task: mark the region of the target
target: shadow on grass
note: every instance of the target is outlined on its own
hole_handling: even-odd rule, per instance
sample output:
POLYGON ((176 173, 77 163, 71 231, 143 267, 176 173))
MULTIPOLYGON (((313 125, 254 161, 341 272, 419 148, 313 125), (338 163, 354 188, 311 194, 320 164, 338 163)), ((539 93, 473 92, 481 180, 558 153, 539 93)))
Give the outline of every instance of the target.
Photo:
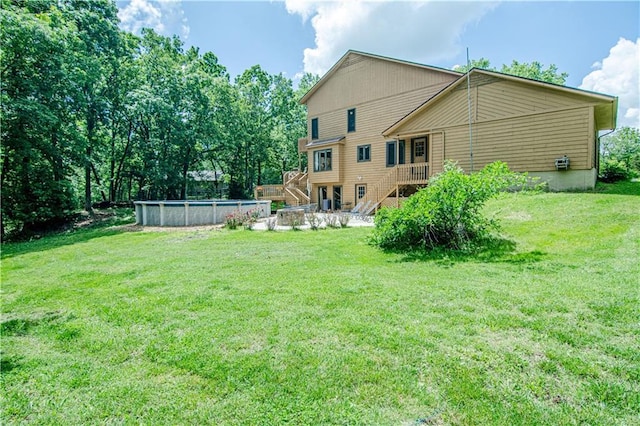
POLYGON ((34 238, 28 241, 2 243, 2 250, 0 258, 5 259, 28 253, 46 251, 60 247, 85 242, 97 238, 111 236, 127 232, 141 231, 141 227, 137 226, 130 222, 112 221, 104 221, 106 222, 95 223, 90 226, 57 233, 48 234, 38 238, 34 238))
POLYGON ((7 355, 3 353, 0 357, 0 375, 7 374, 13 370, 21 367, 23 358, 19 356, 11 355, 7 355))
POLYGON ((516 243, 512 240, 494 237, 486 240, 472 249, 466 250, 457 250, 440 248, 432 250, 418 249, 407 252, 387 251, 390 253, 399 253, 403 255, 397 262, 433 262, 442 266, 451 266, 457 263, 465 262, 506 263, 521 264, 542 261, 547 254, 538 250, 522 253, 516 253, 516 243))

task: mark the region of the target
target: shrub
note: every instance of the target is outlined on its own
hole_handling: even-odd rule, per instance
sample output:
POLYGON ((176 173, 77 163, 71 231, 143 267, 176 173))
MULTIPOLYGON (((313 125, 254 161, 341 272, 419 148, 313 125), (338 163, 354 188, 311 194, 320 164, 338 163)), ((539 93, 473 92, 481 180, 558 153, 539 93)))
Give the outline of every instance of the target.
POLYGON ((333 228, 338 228, 341 226, 339 220, 338 216, 333 214, 328 214, 330 215, 327 215, 325 220, 328 227, 333 228))
POLYGON ((257 221, 260 213, 257 209, 253 209, 248 211, 244 212, 236 210, 229 214, 225 216, 225 226, 230 229, 237 229, 237 227, 242 226, 247 230, 251 230, 257 221))
POLYGON ((604 160, 601 164, 599 177, 601 181, 609 183, 630 179, 631 174, 626 166, 623 162, 613 159, 608 158, 604 160))
POLYGON ((266 226, 268 231, 273 231, 276 229, 277 223, 277 218, 273 217, 266 219, 266 226))
POLYGON ((345 213, 339 213, 338 216, 338 221, 340 225, 342 228, 346 228, 349 222, 351 217, 349 214, 345 213))
POLYGON ((617 130, 613 133, 605 136, 601 139, 601 159, 600 176, 601 180, 608 182, 614 182, 640 176, 640 129, 625 126, 617 130))
POLYGON ((242 221, 241 216, 241 212, 239 211, 235 211, 225 216, 225 227, 226 227, 233 230, 234 229, 241 225, 242 221))
POLYGON ((375 216, 375 227, 370 242, 384 249, 409 250, 417 248, 434 249, 439 247, 459 250, 468 249, 489 236, 491 230, 497 228, 497 223, 483 216, 481 210, 485 202, 500 192, 513 187, 523 186, 527 183, 526 176, 511 172, 505 163, 497 162, 489 164, 479 172, 468 175, 454 163, 447 162, 444 167, 444 171, 431 179, 428 186, 422 189, 408 199, 401 208, 383 208, 375 216))
POLYGON ((318 230, 321 225, 323 222, 322 216, 321 218, 317 213, 313 212, 312 213, 308 213, 305 215, 307 223, 308 221, 311 230, 318 230))
POLYGON ((304 224, 304 219, 301 220, 297 218, 292 218, 290 222, 290 225, 293 231, 299 231, 301 226, 304 224))

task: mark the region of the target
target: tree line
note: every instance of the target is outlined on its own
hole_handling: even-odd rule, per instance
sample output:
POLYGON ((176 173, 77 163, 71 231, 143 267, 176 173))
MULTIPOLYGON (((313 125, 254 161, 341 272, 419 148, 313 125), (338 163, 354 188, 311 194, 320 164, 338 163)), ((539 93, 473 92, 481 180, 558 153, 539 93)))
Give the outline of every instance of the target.
POLYGON ((298 167, 297 139, 306 135, 306 109, 296 101, 317 81, 317 76, 306 74, 295 89, 291 79, 280 74, 270 75, 257 64, 233 79, 211 51, 203 54, 195 47, 186 49, 180 38, 163 36, 150 29, 144 29, 139 37, 118 28, 117 8, 112 0, 1 0, 0 20, 1 128, 2 146, 0 183, 2 190, 2 236, 8 230, 21 231, 36 230, 65 221, 79 207, 91 212, 96 202, 112 203, 137 199, 185 199, 189 172, 196 170, 222 171, 226 198, 243 198, 250 195, 254 186, 281 181, 282 172, 298 167))

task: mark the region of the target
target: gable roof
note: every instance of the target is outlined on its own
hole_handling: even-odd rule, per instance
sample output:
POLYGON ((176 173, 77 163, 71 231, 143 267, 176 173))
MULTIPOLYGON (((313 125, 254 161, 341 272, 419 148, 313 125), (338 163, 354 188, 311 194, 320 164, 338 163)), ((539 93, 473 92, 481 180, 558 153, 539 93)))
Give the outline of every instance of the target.
POLYGON ((456 71, 438 67, 421 64, 414 62, 397 59, 349 49, 322 77, 299 101, 300 104, 305 104, 312 95, 335 73, 348 58, 351 55, 359 55, 375 59, 406 65, 412 66, 428 70, 436 71, 445 73, 459 77, 464 74, 456 71))
POLYGON ((462 84, 466 84, 467 76, 471 76, 477 74, 482 74, 516 82, 528 84, 534 86, 552 89, 571 94, 589 97, 601 104, 597 106, 596 116, 601 118, 600 122, 604 124, 597 130, 606 129, 614 129, 617 119, 618 97, 604 94, 541 81, 478 68, 473 68, 465 74, 445 87, 438 93, 427 100, 415 109, 382 132, 383 136, 387 137, 391 135, 412 117, 427 109, 436 102, 444 97, 462 84))

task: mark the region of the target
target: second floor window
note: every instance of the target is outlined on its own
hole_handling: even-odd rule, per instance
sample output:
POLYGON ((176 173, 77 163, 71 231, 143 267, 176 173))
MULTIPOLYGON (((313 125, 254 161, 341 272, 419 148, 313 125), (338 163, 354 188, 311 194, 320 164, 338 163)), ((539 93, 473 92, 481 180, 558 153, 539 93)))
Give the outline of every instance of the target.
POLYGON ((360 162, 370 161, 371 159, 371 145, 369 144, 367 145, 363 145, 357 146, 357 161, 360 162))
POLYGON ((325 149, 323 150, 319 150, 314 152, 314 172, 327 171, 332 170, 331 164, 332 156, 332 149, 325 149))
POLYGON ((311 139, 317 139, 319 138, 318 125, 318 118, 313 118, 311 121, 311 139))
POLYGON ((355 132, 356 130, 356 112, 355 108, 353 109, 349 109, 347 113, 347 119, 348 123, 347 124, 347 131, 350 132, 355 132))

